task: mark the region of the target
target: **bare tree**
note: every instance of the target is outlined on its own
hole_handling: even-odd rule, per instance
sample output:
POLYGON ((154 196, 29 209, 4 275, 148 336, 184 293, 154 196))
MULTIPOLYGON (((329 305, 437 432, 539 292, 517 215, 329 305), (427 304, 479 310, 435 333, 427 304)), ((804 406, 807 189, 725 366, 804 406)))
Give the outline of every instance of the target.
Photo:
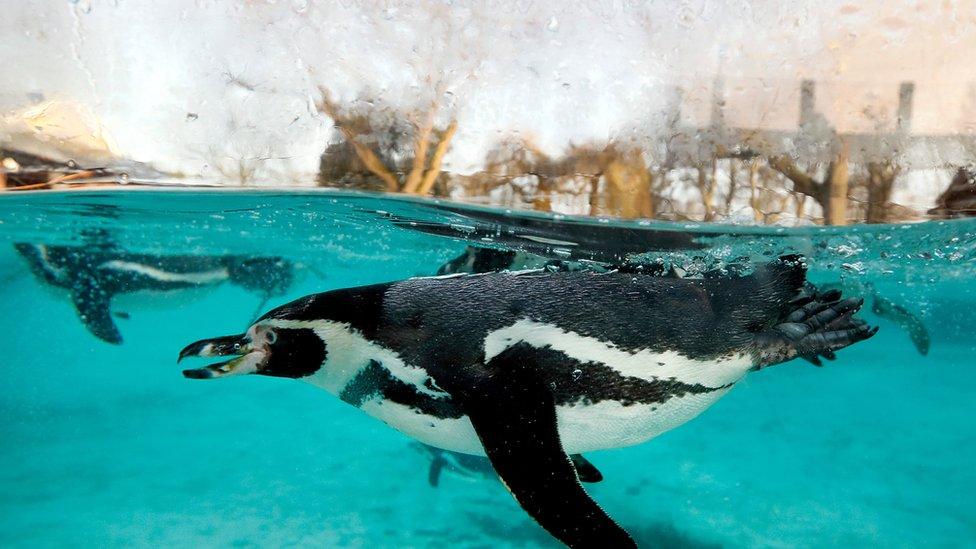
POLYGON ((604 172, 609 192, 609 206, 614 214, 624 218, 653 217, 654 209, 651 190, 653 175, 646 164, 640 150, 632 149, 625 152, 617 152, 609 156, 604 172))
MULTIPOLYGON (((331 119, 347 145, 351 146, 359 161, 366 170, 383 182, 386 190, 392 192, 399 191, 401 185, 398 178, 388 165, 392 160, 389 156, 389 149, 383 151, 377 146, 375 138, 371 144, 367 138, 375 132, 369 119, 368 114, 355 112, 342 112, 338 104, 332 99, 331 94, 326 88, 320 86, 321 98, 316 104, 317 110, 331 119), (380 157, 386 152, 388 157, 385 161, 380 157)), ((346 157, 347 162, 352 160, 346 157)))
MULTIPOLYGON (((377 39, 370 51, 378 51, 408 76, 403 87, 412 91, 399 98, 391 98, 389 90, 382 93, 387 101, 380 100, 380 95, 359 91, 362 100, 348 105, 340 105, 325 87, 320 87, 321 98, 317 105, 318 111, 332 119, 343 140, 348 143, 357 159, 356 163, 370 174, 370 178, 381 181, 383 190, 423 195, 447 191, 447 175, 441 170, 458 128, 454 100, 467 83, 475 79, 491 39, 502 30, 485 22, 497 16, 487 7, 476 5, 462 6, 434 3, 395 20, 374 17, 377 39), (405 26, 413 25, 417 38, 406 56, 401 39, 405 26)), ((336 67, 360 76, 364 59, 342 61, 347 57, 340 55, 336 67)))
MULTIPOLYGON (((342 109, 333 99, 328 89, 322 87, 320 100, 316 104, 317 109, 332 120, 347 145, 351 146, 359 163, 367 171, 382 182, 384 189, 390 192, 402 192, 410 194, 429 194, 441 172, 442 161, 457 130, 457 122, 453 119, 442 129, 435 127, 438 104, 432 101, 424 112, 411 112, 402 114, 374 100, 361 101, 356 104, 368 106, 366 111, 361 108, 342 109), (376 114, 369 110, 380 110, 389 109, 384 123, 377 124, 370 115, 376 114), (408 156, 409 171, 401 173, 397 156, 408 156), (390 133, 385 143, 378 137, 390 133), (404 155, 404 148, 411 152, 404 155)), ((335 149, 335 160, 353 165, 346 151, 335 149)), ((325 164, 325 157, 319 171, 327 173, 334 168, 325 164)))
POLYGON ((890 213, 892 209, 891 197, 895 180, 899 172, 899 167, 888 161, 882 162, 869 162, 867 166, 868 176, 866 183, 867 191, 867 208, 865 219, 866 223, 883 223, 892 221, 890 213))
POLYGON ((849 151, 846 143, 842 141, 833 159, 828 165, 823 180, 818 180, 797 167, 793 159, 786 155, 779 155, 769 158, 769 165, 792 182, 794 192, 801 193, 812 198, 820 204, 824 213, 824 223, 828 225, 847 225, 848 218, 849 169, 848 165, 849 151))
POLYGON ((714 209, 713 202, 715 191, 717 168, 717 161, 713 159, 711 162, 711 175, 705 163, 700 163, 696 166, 697 174, 696 186, 700 194, 702 207, 704 211, 703 218, 704 221, 710 221, 714 220, 714 209))

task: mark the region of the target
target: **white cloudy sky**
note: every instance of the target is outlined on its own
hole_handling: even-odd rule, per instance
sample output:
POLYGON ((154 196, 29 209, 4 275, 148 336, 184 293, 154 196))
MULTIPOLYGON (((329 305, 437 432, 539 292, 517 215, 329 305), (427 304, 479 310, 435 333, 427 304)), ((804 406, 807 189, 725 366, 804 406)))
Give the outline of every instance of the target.
POLYGON ((264 158, 260 173, 270 179, 312 174, 332 125, 311 106, 320 84, 330 87, 341 101, 351 101, 367 92, 405 108, 432 100, 428 75, 447 84, 443 116, 457 116, 460 128, 447 162, 452 170, 474 170, 491 143, 519 131, 555 153, 569 143, 660 130, 669 87, 676 83, 688 90, 683 111, 687 123, 706 123, 713 82, 722 74, 729 118, 735 125, 791 127, 797 118, 797 82, 808 77, 818 81, 818 105, 840 128, 868 130, 876 123, 862 113, 866 105, 891 114, 900 81, 916 82, 914 130, 923 134, 972 130, 976 119, 976 4, 969 0, 676 1, 656 0, 584 0, 554 4, 537 0, 446 2, 411 0, 144 1, 38 0, 6 3, 0 25, 0 56, 4 61, 0 108, 9 121, 20 109, 43 100, 72 101, 93 112, 120 154, 172 171, 215 178, 238 158, 264 158))

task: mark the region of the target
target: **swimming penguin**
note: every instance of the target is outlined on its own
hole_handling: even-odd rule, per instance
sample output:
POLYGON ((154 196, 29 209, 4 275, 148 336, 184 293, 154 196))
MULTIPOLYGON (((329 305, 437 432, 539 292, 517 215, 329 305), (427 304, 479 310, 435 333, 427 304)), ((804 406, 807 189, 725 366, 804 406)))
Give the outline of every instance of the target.
POLYGON ((310 295, 269 311, 241 334, 197 341, 183 348, 178 358, 233 356, 230 360, 182 372, 188 378, 203 379, 252 374, 300 379, 324 389, 420 442, 450 451, 487 456, 506 488, 529 515, 559 540, 572 547, 634 547, 634 541, 584 491, 569 455, 642 443, 697 416, 726 393, 749 372, 800 357, 820 366, 821 358, 834 359, 836 351, 872 336, 877 330, 854 316, 863 302, 857 298, 842 299, 839 292, 813 293, 805 282, 805 264, 798 256, 786 256, 745 276, 688 280, 622 273, 562 272, 496 273, 412 279, 310 295))
MULTIPOLYGON (((127 253, 111 245, 69 246, 18 243, 13 246, 27 262, 30 269, 38 279, 55 287, 68 290, 79 317, 93 335, 109 343, 118 344, 122 342, 122 336, 112 318, 111 303, 115 295, 139 292, 165 292, 212 286, 227 281, 269 297, 283 294, 291 284, 293 273, 292 263, 277 257, 219 256, 169 256, 127 253)), ((126 310, 114 313, 121 318, 128 318, 126 310)))

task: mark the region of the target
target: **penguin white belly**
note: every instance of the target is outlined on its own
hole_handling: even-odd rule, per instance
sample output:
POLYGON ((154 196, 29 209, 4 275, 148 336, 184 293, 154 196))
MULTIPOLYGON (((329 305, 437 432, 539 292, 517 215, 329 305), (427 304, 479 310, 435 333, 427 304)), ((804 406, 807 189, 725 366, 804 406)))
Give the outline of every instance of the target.
MULTIPOLYGON (((522 320, 511 326, 489 333, 484 342, 486 359, 491 359, 512 345, 523 344, 560 353, 567 360, 579 365, 580 399, 556 406, 558 431, 565 451, 575 453, 628 446, 642 443, 695 417, 728 392, 732 385, 746 374, 752 365, 752 357, 742 354, 706 359, 689 358, 673 351, 624 350, 609 342, 565 330, 555 325, 522 320), (608 368, 617 376, 653 382, 668 381, 684 383, 688 386, 657 396, 657 400, 641 402, 639 398, 628 398, 626 402, 587 394, 586 384, 603 382, 585 369, 591 364, 608 368)), ((420 394, 438 398, 449 398, 448 394, 427 383, 432 380, 426 369, 405 363, 397 353, 365 338, 345 323, 274 320, 275 326, 312 328, 332 349, 320 370, 304 380, 342 397, 347 388, 357 384, 356 379, 372 366, 420 394)), ((470 454, 485 455, 481 443, 468 417, 440 417, 426 413, 416 407, 382 398, 379 392, 372 392, 355 403, 361 410, 420 442, 443 449, 470 454)))
MULTIPOLYGON (((573 454, 636 445, 647 441, 694 418, 728 392, 729 388, 707 393, 672 397, 663 404, 625 404, 608 400, 590 404, 563 405, 556 408, 559 433, 565 452, 573 454)), ((375 399, 363 404, 361 410, 410 437, 426 444, 447 450, 484 456, 482 445, 468 417, 446 419, 420 413, 412 407, 385 400, 375 399)))
POLYGON ((729 391, 731 387, 703 394, 689 394, 673 397, 662 404, 643 404, 637 403, 625 405, 616 401, 608 400, 586 405, 560 406, 556 408, 560 438, 567 453, 575 454, 598 450, 631 446, 645 442, 694 418, 729 391))

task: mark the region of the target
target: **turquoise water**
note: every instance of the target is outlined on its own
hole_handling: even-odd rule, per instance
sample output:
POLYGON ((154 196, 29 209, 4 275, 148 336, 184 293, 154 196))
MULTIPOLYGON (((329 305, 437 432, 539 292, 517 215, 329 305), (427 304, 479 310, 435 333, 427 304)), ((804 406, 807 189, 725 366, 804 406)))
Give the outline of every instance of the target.
POLYGON ((814 281, 843 284, 846 292, 878 295, 920 319, 932 341, 923 357, 900 324, 865 311, 863 315, 882 328, 876 337, 839 353, 839 358, 822 369, 797 361, 754 373, 699 418, 644 445, 588 454, 606 479, 588 491, 643 544, 662 546, 966 546, 976 544, 976 393, 976 220, 835 229, 782 229, 557 219, 347 193, 89 191, 0 195, 0 335, 6 354, 0 366, 0 546, 228 546, 313 544, 334 547, 555 547, 495 480, 446 473, 436 489, 427 484, 428 459, 408 439, 322 391, 296 381, 250 376, 205 383, 185 380, 174 360, 184 344, 202 337, 239 332, 262 310, 312 292, 432 273, 472 242, 509 247, 515 242, 555 257, 601 255, 601 243, 619 255, 621 242, 666 240, 692 245, 630 257, 630 261, 662 261, 691 268, 721 266, 738 257, 758 261, 789 251, 808 255, 814 281), (295 275, 285 291, 273 295, 231 283, 112 304, 123 344, 104 343, 84 328, 67 296, 32 275, 13 243, 90 247, 107 241, 129 253, 160 256, 283 258, 295 275), (565 234, 599 235, 581 247, 526 239, 526 219, 565 234))

